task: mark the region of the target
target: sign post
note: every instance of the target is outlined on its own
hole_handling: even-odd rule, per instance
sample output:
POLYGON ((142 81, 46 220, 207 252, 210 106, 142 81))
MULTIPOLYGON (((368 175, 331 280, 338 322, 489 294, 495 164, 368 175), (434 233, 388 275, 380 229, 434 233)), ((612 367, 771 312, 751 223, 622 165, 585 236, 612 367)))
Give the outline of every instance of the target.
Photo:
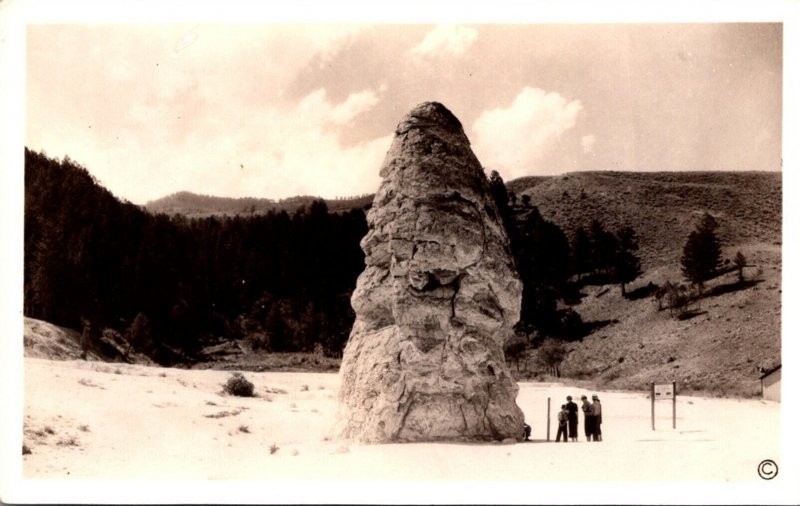
POLYGON ((676 427, 676 382, 674 381, 670 384, 660 384, 658 385, 651 381, 651 420, 652 430, 655 430, 655 404, 656 400, 662 400, 672 399, 672 426, 674 430, 676 427))
POLYGON ((672 413, 673 429, 676 429, 676 396, 677 398, 676 389, 676 383, 674 380, 672 383, 672 413))
POLYGON ((549 443, 550 439, 550 424, 551 408, 550 410, 551 404, 551 399, 552 398, 548 397, 547 404, 547 440, 549 443))
POLYGON ((650 395, 651 401, 651 420, 652 430, 655 431, 655 383, 651 381, 651 391, 650 395))

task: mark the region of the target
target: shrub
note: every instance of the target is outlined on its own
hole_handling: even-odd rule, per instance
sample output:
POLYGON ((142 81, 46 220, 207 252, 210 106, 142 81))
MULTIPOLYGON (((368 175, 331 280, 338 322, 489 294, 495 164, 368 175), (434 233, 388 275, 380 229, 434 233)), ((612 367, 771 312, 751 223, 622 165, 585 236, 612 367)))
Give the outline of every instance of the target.
POLYGON ((690 306, 694 300, 689 287, 681 283, 674 284, 668 280, 664 285, 655 292, 654 297, 658 304, 659 311, 665 308, 669 309, 670 315, 682 320, 692 316, 691 310, 690 306))
POLYGON ((79 444, 78 440, 74 437, 67 437, 69 438, 64 438, 55 443, 59 446, 79 446, 79 444))
POLYGON ((275 454, 279 449, 279 448, 276 444, 272 444, 269 449, 270 453, 271 454, 275 454))
POLYGON ((254 384, 246 379, 241 373, 236 372, 228 379, 224 387, 225 392, 230 395, 245 397, 254 397, 254 384))

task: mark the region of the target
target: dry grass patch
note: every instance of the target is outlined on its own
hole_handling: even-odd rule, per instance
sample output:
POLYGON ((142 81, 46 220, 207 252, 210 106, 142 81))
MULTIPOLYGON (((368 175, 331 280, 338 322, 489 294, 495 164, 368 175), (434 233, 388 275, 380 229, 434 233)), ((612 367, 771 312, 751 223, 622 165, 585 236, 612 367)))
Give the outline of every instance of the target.
POLYGON ((66 447, 75 447, 80 446, 79 442, 74 436, 70 436, 70 437, 63 438, 59 440, 56 444, 59 446, 66 447))
POLYGON ((82 378, 77 382, 81 385, 94 388, 105 389, 103 386, 93 383, 90 379, 84 378, 82 378))
POLYGON ((226 417, 239 415, 242 411, 240 408, 235 410, 231 411, 224 410, 226 411, 221 411, 216 413, 204 415, 203 416, 207 418, 222 418, 226 417))

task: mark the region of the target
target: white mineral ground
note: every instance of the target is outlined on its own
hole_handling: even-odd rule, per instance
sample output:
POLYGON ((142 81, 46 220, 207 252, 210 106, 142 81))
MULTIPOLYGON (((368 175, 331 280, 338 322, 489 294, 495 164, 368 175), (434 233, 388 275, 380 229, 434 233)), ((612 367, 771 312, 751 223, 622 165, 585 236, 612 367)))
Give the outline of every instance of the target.
MULTIPOLYGON (((430 443, 365 445, 343 443, 329 438, 335 415, 339 382, 337 374, 303 373, 246 373, 259 397, 245 398, 222 394, 222 386, 231 373, 221 371, 160 368, 137 365, 24 358, 24 441, 33 453, 24 456, 22 470, 24 479, 163 480, 381 480, 554 481, 760 481, 755 468, 766 457, 780 462, 780 404, 768 401, 677 397, 677 429, 671 429, 671 401, 658 401, 656 431, 651 430, 650 402, 645 393, 599 392, 604 407, 603 442, 546 443, 547 398, 552 398, 552 419, 565 396, 595 393, 559 384, 521 382, 517 401, 533 431, 533 443, 501 444, 430 443)), ((555 420, 551 425, 551 439, 555 438, 555 420)))

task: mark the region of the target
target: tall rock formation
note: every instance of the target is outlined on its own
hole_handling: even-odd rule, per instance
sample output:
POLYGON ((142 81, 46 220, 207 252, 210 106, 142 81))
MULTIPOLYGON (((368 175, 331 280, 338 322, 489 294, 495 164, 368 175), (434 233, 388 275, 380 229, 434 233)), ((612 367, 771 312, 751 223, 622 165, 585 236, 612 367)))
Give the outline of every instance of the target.
POLYGON ((399 125, 380 172, 383 179, 367 217, 369 231, 360 243, 367 261, 351 300, 357 316, 342 360, 338 435, 343 438, 372 443, 405 441, 520 439, 524 416, 515 401, 518 389, 506 366, 502 347, 519 317, 522 286, 515 271, 507 237, 483 171, 457 118, 440 103, 426 102, 413 109, 399 125))

